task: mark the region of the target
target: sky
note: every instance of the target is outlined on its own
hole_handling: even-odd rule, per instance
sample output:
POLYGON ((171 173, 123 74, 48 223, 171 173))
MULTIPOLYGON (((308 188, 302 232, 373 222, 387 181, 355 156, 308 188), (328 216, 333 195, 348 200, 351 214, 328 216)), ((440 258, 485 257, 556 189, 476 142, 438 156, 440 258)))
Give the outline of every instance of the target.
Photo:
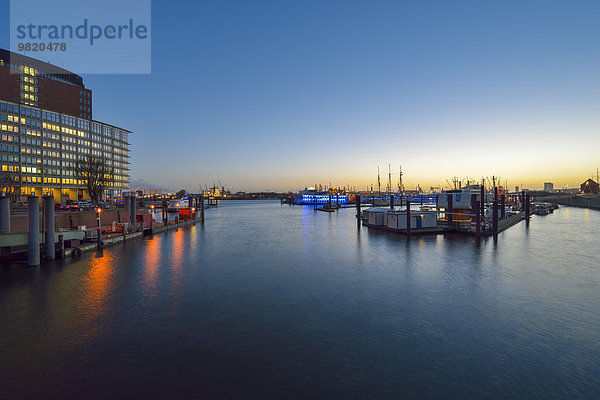
MULTIPOLYGON (((83 75, 86 86, 93 90, 94 119, 131 130, 131 181, 138 186, 196 191, 198 186, 219 181, 233 191, 296 190, 319 183, 364 188, 377 183, 377 166, 385 177, 391 163, 394 183, 401 164, 407 187, 446 186, 446 180, 497 176, 510 187, 542 188, 544 181, 553 181, 556 187, 577 186, 599 167, 600 123, 600 1, 325 1, 152 1, 152 56, 151 75, 83 75)), ((7 13, 1 13, 2 33, 0 47, 8 48, 7 13)))

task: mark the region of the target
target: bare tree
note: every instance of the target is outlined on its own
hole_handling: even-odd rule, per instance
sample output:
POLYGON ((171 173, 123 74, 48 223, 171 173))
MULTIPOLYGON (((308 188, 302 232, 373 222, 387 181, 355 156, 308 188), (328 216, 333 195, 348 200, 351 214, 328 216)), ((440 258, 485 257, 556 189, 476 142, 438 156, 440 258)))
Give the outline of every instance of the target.
POLYGON ((106 160, 101 157, 89 155, 78 160, 75 167, 76 178, 84 182, 88 191, 92 202, 98 202, 102 197, 104 190, 108 187, 111 182, 113 174, 113 168, 109 167, 106 160))
POLYGON ((17 202, 20 197, 21 193, 21 186, 17 175, 7 171, 2 171, 4 172, 0 172, 0 192, 4 192, 10 199, 11 203, 17 202))

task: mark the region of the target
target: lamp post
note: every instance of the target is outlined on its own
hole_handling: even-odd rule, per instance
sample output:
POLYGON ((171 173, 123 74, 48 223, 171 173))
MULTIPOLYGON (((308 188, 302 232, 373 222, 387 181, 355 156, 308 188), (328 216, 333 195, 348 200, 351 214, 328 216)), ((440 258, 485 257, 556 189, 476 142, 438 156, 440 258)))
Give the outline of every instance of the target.
POLYGON ((150 227, 151 231, 153 229, 153 225, 154 213, 155 206, 153 203, 150 207, 151 209, 151 214, 150 227))
POLYGON ((99 250, 102 246, 102 242, 101 221, 101 214, 103 210, 102 207, 97 207, 96 211, 98 224, 97 247, 98 246, 99 250))

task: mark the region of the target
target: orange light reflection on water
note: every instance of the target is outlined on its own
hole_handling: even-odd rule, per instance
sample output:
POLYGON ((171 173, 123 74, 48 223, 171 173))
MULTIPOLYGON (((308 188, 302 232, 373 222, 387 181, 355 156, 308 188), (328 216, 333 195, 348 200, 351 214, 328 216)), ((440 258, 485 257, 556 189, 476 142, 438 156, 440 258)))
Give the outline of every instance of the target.
POLYGON ((152 294, 157 285, 159 274, 159 270, 161 258, 161 250, 162 238, 155 237, 147 242, 147 246, 145 254, 144 272, 142 281, 143 289, 147 294, 152 294))
MULTIPOLYGON (((114 257, 111 251, 100 251, 96 256, 90 259, 90 267, 87 274, 84 278, 82 306, 82 312, 85 321, 90 321, 95 319, 107 312, 107 303, 112 294, 113 278, 112 280, 114 257)), ((91 327, 92 330, 87 332, 87 336, 96 334, 96 327, 91 327)))
POLYGON ((181 286, 183 281, 183 261, 185 248, 184 239, 185 233, 182 229, 178 229, 171 237, 172 244, 170 254, 170 258, 168 261, 169 266, 172 274, 171 279, 172 294, 177 294, 178 290, 181 286))

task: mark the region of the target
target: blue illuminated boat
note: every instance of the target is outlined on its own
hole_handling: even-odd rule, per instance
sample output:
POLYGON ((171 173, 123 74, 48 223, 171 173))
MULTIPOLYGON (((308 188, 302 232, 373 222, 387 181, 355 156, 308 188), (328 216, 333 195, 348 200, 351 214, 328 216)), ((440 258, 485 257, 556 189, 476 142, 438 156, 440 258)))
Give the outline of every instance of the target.
POLYGON ((300 194, 293 196, 293 203, 300 205, 316 205, 314 204, 322 205, 328 203, 331 197, 332 204, 345 204, 350 202, 349 195, 343 194, 331 194, 327 192, 319 192, 312 190, 305 190, 300 194))

